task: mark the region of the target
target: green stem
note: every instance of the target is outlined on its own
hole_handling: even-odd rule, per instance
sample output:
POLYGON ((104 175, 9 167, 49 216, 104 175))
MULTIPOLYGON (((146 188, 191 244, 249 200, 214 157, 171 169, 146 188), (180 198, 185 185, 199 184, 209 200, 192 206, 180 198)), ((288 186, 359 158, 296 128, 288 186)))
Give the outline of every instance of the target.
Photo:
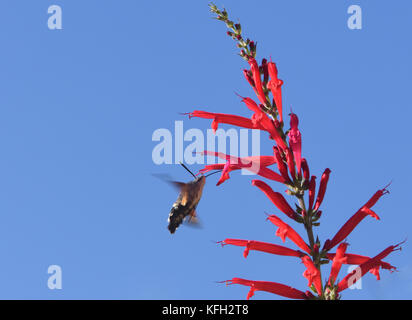
MULTIPOLYGON (((300 208, 306 213, 306 215, 304 219, 304 224, 308 237, 311 251, 312 255, 312 259, 317 269, 319 270, 321 282, 322 284, 321 266, 320 264, 319 253, 315 251, 315 242, 313 232, 313 228, 311 218, 307 213, 307 212, 303 196, 304 192, 303 190, 301 194, 295 196, 297 197, 299 204, 300 208)), ((323 284, 322 287, 322 292, 318 294, 322 297, 323 297, 323 284)))

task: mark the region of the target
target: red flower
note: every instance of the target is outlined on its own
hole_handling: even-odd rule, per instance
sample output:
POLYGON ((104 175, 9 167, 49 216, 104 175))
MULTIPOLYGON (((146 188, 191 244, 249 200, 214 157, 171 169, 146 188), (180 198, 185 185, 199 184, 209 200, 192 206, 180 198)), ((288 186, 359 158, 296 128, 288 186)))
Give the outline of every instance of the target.
POLYGON ((275 206, 289 217, 295 220, 296 216, 295 212, 290 206, 283 196, 279 193, 272 190, 271 187, 264 182, 260 180, 252 180, 252 185, 256 186, 266 194, 266 195, 272 202, 275 206))
MULTIPOLYGON (((362 264, 371 259, 370 257, 355 254, 345 253, 344 258, 344 264, 353 265, 358 265, 362 264)), ((383 261, 380 261, 378 266, 368 271, 373 274, 377 277, 377 280, 380 280, 379 269, 380 268, 388 270, 392 272, 397 268, 388 263, 383 261)), ((327 257, 329 260, 333 260, 336 254, 334 253, 329 253, 328 252, 327 257)))
POLYGON ((383 195, 389 192, 385 188, 378 191, 373 195, 371 199, 348 220, 340 229, 336 234, 332 240, 327 240, 324 246, 324 250, 327 251, 334 247, 348 236, 353 230, 365 217, 369 215, 373 217, 378 220, 380 219, 375 212, 370 209, 379 199, 383 195))
POLYGON ((309 183, 309 210, 312 210, 314 201, 316 185, 316 176, 312 176, 309 183))
POLYGON ((234 284, 238 284, 248 286, 250 286, 250 290, 247 296, 247 300, 248 299, 253 296, 255 291, 264 291, 276 294, 285 297, 293 299, 310 299, 314 296, 309 292, 303 292, 292 287, 281 284, 280 283, 264 281, 256 281, 239 278, 233 278, 230 280, 223 281, 228 285, 234 284))
POLYGON ((267 59, 263 58, 261 63, 261 67, 263 75, 264 83, 267 83, 269 78, 268 68, 267 59))
POLYGON ((300 248, 310 254, 311 252, 310 248, 308 246, 305 242, 295 230, 286 223, 281 220, 280 218, 275 215, 271 215, 266 218, 279 228, 276 230, 276 236, 278 236, 281 238, 284 243, 285 241, 286 236, 287 237, 291 240, 300 248))
POLYGON ((305 266, 307 268, 303 274, 304 277, 308 279, 308 286, 311 287, 313 283, 319 296, 320 295, 322 294, 322 285, 321 281, 320 272, 316 267, 313 262, 309 256, 305 255, 305 256, 301 258, 302 262, 305 266))
POLYGON ((383 259, 392 252, 401 249, 399 246, 403 243, 398 244, 387 248, 376 256, 368 260, 360 265, 343 279, 338 283, 338 287, 337 291, 339 292, 344 290, 350 286, 350 285, 354 284, 363 276, 370 270, 375 268, 379 266, 382 259, 383 259))
POLYGON ((218 113, 213 113, 199 110, 195 110, 194 112, 188 113, 189 117, 197 117, 209 119, 213 119, 212 125, 212 129, 216 132, 219 123, 229 124, 245 128, 251 129, 255 129, 266 130, 259 124, 253 123, 251 119, 235 115, 218 113))
POLYGON ((366 207, 363 207, 355 213, 341 228, 336 234, 332 240, 328 240, 326 241, 324 246, 324 250, 328 251, 329 250, 335 246, 347 237, 353 230, 365 217, 369 215, 373 217, 378 220, 380 219, 373 211, 366 207))
POLYGON ((380 198, 384 195, 389 193, 390 192, 386 189, 390 184, 390 183, 382 189, 378 190, 368 201, 365 205, 365 206, 369 208, 373 207, 380 198))
MULTIPOLYGON (((310 179, 310 173, 309 168, 307 162, 305 158, 302 158, 302 162, 301 164, 302 166, 303 176, 306 181, 309 181, 310 179)), ((300 177, 300 173, 299 171, 299 175, 300 177)))
MULTIPOLYGON (((345 252, 345 257, 346 261, 345 264, 352 265, 359 265, 371 259, 370 257, 356 254, 346 253, 345 252)), ((380 266, 384 269, 392 271, 397 269, 395 267, 388 263, 383 261, 380 261, 380 266)), ((336 253, 327 253, 327 257, 330 261, 331 260, 335 257, 336 253)))
POLYGON ((279 171, 287 183, 291 183, 288 173, 286 165, 281 156, 278 147, 274 146, 273 148, 275 159, 276 157, 276 162, 278 166, 279 171))
POLYGON ((244 246, 245 249, 243 254, 245 258, 248 256, 250 250, 254 250, 273 254, 287 256, 301 257, 304 255, 301 251, 292 249, 282 246, 270 243, 263 242, 251 240, 233 239, 226 239, 223 241, 218 242, 223 246, 226 245, 244 246))
POLYGON ((254 89, 255 85, 254 81, 251 75, 249 70, 245 69, 244 68, 243 72, 246 79, 250 85, 251 85, 254 89))
POLYGON ((270 134, 270 138, 276 141, 276 142, 282 149, 286 149, 286 144, 280 136, 279 133, 274 125, 273 121, 268 118, 265 113, 263 117, 256 116, 251 119, 235 115, 219 113, 213 113, 199 110, 195 110, 194 112, 188 113, 189 117, 198 117, 208 119, 213 119, 211 127, 215 133, 218 128, 219 123, 229 124, 245 128, 252 129, 257 129, 266 131, 270 134))
POLYGON ((286 149, 286 145, 284 141, 281 137, 274 123, 262 110, 251 98, 242 98, 242 102, 244 102, 249 109, 254 112, 254 113, 251 119, 254 124, 262 126, 266 131, 270 133, 272 139, 276 141, 276 142, 282 149, 286 149))
POLYGON ((293 160, 292 151, 288 148, 285 149, 285 154, 289 170, 290 174, 291 174, 292 180, 294 180, 296 179, 296 175, 294 159, 293 160))
POLYGON ((216 185, 218 186, 222 183, 230 178, 229 174, 230 168, 230 161, 231 160, 227 161, 222 170, 221 176, 216 185))
POLYGON ((221 178, 218 183, 218 186, 229 178, 229 172, 235 170, 246 169, 254 173, 266 178, 280 182, 283 182, 284 180, 281 176, 272 170, 266 167, 273 164, 277 161, 273 156, 254 156, 241 158, 233 156, 227 155, 223 153, 211 151, 205 151, 200 154, 215 156, 228 161, 224 164, 215 164, 207 165, 202 169, 198 172, 203 174, 212 170, 222 170, 221 178))
POLYGON ((318 194, 316 201, 315 206, 313 210, 315 211, 318 210, 323 200, 326 190, 329 177, 331 170, 328 168, 327 167, 322 175, 320 184, 318 194))
POLYGON ((289 144, 293 152, 294 158, 296 162, 297 170, 298 174, 300 174, 301 168, 301 134, 298 128, 298 125, 299 121, 297 115, 291 112, 290 117, 291 115, 290 126, 290 130, 288 134, 289 140, 289 144))
MULTIPOLYGON (((225 160, 230 160, 231 164, 234 165, 238 165, 242 167, 243 169, 243 166, 252 166, 252 164, 259 164, 260 167, 266 167, 272 165, 277 162, 274 156, 249 156, 241 158, 235 156, 224 154, 226 153, 205 150, 205 151, 199 153, 202 155, 214 156, 225 160)), ((210 171, 209 169, 205 172, 210 171)))
POLYGON ((281 88, 283 84, 282 80, 278 79, 278 71, 275 63, 271 61, 271 62, 268 63, 268 69, 271 80, 268 82, 267 87, 271 90, 275 104, 279 114, 279 118, 280 122, 283 122, 282 107, 282 93, 281 88))
POLYGON ((266 105, 267 101, 266 96, 264 93, 262 85, 260 73, 258 64, 254 58, 250 58, 248 61, 250 65, 253 78, 256 90, 256 92, 260 102, 265 105, 266 105))
POLYGON ((345 254, 348 244, 344 242, 338 246, 335 256, 333 257, 333 261, 329 278, 328 283, 331 287, 335 282, 336 280, 342 265, 343 264, 347 264, 347 259, 345 255, 345 254))
POLYGON ((270 133, 272 139, 275 140, 278 145, 283 149, 285 149, 286 145, 276 128, 273 121, 267 116, 267 114, 262 111, 261 107, 258 106, 251 98, 247 98, 241 97, 243 101, 249 109, 254 112, 251 118, 254 125, 263 127, 266 131, 270 133))
POLYGON ((281 183, 285 183, 286 182, 284 178, 282 176, 270 169, 265 167, 264 167, 260 169, 258 173, 259 175, 266 178, 270 180, 276 181, 281 183))

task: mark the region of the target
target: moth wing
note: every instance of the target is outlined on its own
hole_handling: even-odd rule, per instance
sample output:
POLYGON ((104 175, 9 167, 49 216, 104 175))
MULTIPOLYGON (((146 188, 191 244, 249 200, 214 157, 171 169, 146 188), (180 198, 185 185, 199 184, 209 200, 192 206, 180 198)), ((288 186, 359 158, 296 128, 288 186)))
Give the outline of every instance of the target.
POLYGON ((167 182, 172 185, 177 189, 181 191, 183 191, 185 187, 186 184, 182 182, 174 181, 171 180, 167 181, 167 182))
POLYGON ((186 184, 182 182, 172 180, 168 174, 152 174, 152 176, 153 176, 160 179, 176 188, 177 190, 182 191, 182 190, 186 184))

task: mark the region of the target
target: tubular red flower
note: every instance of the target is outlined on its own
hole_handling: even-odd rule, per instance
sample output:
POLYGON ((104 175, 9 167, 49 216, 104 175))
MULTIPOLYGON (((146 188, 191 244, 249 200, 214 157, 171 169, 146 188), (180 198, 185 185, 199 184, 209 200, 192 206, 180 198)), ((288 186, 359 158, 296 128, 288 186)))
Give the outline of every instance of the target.
MULTIPOLYGON (((403 243, 398 244, 393 246, 390 246, 384 250, 376 256, 368 260, 360 265, 343 279, 338 283, 337 290, 339 292, 344 290, 350 286, 350 285, 354 284, 370 270, 375 268, 379 266, 382 260, 392 252, 401 249, 399 246, 403 243)), ((373 273, 376 273, 376 268, 375 270, 373 273)))
POLYGON ((245 128, 251 129, 255 129, 266 130, 261 125, 257 123, 253 123, 251 119, 235 115, 218 113, 214 113, 203 111, 196 110, 188 114, 190 118, 193 117, 197 117, 209 119, 213 119, 212 125, 212 129, 216 132, 219 123, 229 124, 245 128))
POLYGON ((235 239, 230 239, 230 238, 219 242, 222 246, 227 245, 232 245, 246 247, 243 254, 245 258, 248 256, 250 250, 254 250, 269 253, 278 255, 287 256, 301 257, 304 255, 301 251, 292 249, 282 246, 270 243, 263 242, 251 240, 235 239))
POLYGON ((329 278, 328 282, 329 286, 333 286, 336 280, 342 265, 343 264, 347 264, 347 257, 346 259, 345 254, 348 244, 344 242, 338 246, 335 256, 333 257, 333 261, 329 278))
POLYGON ((313 262, 309 256, 305 255, 305 256, 301 258, 302 262, 305 266, 307 268, 303 274, 304 277, 308 279, 308 286, 311 287, 313 283, 319 296, 320 295, 322 294, 322 285, 321 281, 320 272, 316 267, 313 262))
POLYGON ((288 172, 286 165, 283 160, 280 154, 278 147, 274 146, 273 148, 275 159, 276 157, 276 162, 278 166, 279 171, 286 182, 290 183, 291 181, 289 177, 288 172))
POLYGON ((271 187, 264 182, 260 180, 252 180, 252 185, 256 186, 266 194, 266 195, 272 202, 276 207, 284 213, 290 218, 295 220, 296 213, 295 212, 290 206, 283 196, 279 193, 272 190, 271 187))
MULTIPOLYGON (((345 259, 343 263, 345 264, 352 265, 358 265, 362 264, 371 259, 370 257, 355 254, 345 253, 344 258, 345 259)), ((377 277, 377 280, 380 280, 379 269, 380 268, 388 270, 392 273, 397 268, 388 263, 383 261, 379 261, 379 265, 368 271, 373 274, 377 277)), ((329 253, 328 252, 327 257, 329 260, 333 260, 336 255, 336 253, 329 253)))
POLYGON ((315 205, 314 210, 314 211, 318 210, 323 200, 326 190, 329 177, 331 170, 328 168, 327 168, 322 175, 320 184, 318 194, 315 205))
MULTIPOLYGON (((257 164, 255 168, 254 165, 250 163, 246 165, 235 165, 230 163, 226 171, 221 173, 226 177, 219 183, 219 185, 225 181, 230 178, 229 172, 236 170, 245 169, 265 178, 279 182, 284 183, 284 179, 282 177, 272 170, 263 166, 262 166, 257 169, 257 164)), ((226 164, 212 164, 210 165, 206 165, 203 169, 199 170, 199 174, 204 174, 207 172, 214 170, 223 170, 226 164)))
POLYGON ((267 219, 279 228, 277 229, 276 233, 276 236, 279 236, 282 240, 284 243, 285 241, 286 236, 300 248, 310 254, 311 252, 310 248, 308 246, 305 242, 295 230, 286 223, 281 220, 280 218, 275 215, 270 215, 267 219))
MULTIPOLYGON (((303 176, 306 181, 309 181, 310 179, 310 173, 309 168, 307 162, 305 158, 302 158, 302 162, 301 164, 302 166, 303 176)), ((300 173, 299 171, 299 175, 300 177, 300 173)))
POLYGON ((276 294, 287 298, 296 299, 310 299, 314 296, 309 292, 303 292, 292 287, 282 284, 274 282, 262 281, 256 281, 239 278, 231 278, 233 279, 224 281, 227 285, 238 284, 251 287, 246 299, 249 299, 253 296, 255 291, 264 291, 276 294))
POLYGON ((286 183, 286 181, 283 177, 272 170, 266 167, 262 167, 264 168, 260 168, 257 174, 268 179, 282 183, 286 183))
MULTIPOLYGON (((354 265, 359 265, 367 261, 372 258, 366 256, 348 253, 345 253, 346 262, 343 264, 354 265)), ((388 263, 383 261, 380 261, 380 266, 384 269, 392 271, 397 269, 395 267, 388 263)), ((327 256, 329 260, 333 260, 334 256, 335 258, 336 253, 328 253, 327 256)))
POLYGON ((224 154, 226 153, 205 150, 205 151, 200 152, 201 155, 205 155, 218 157, 218 158, 226 160, 230 160, 230 161, 232 165, 238 165, 242 167, 243 169, 243 166, 252 166, 253 164, 257 164, 261 167, 266 167, 272 165, 276 162, 276 158, 273 156, 252 156, 242 157, 242 158, 230 155, 224 154))
POLYGON ((329 250, 335 246, 347 237, 354 229, 365 217, 369 215, 373 217, 378 220, 380 220, 380 218, 373 211, 366 207, 363 207, 355 213, 341 228, 336 234, 332 240, 328 240, 326 241, 324 246, 324 250, 328 251, 329 250))
POLYGON ((268 69, 267 59, 263 58, 261 64, 262 71, 263 75, 264 82, 267 83, 269 78, 268 69))
POLYGON ((256 125, 259 124, 267 130, 275 140, 280 139, 280 136, 276 129, 274 124, 272 120, 268 117, 266 113, 262 111, 261 107, 257 105, 255 101, 254 102, 251 98, 245 97, 240 97, 242 98, 242 102, 244 102, 248 108, 250 110, 254 112, 253 116, 251 118, 252 122, 256 125))
POLYGON ((221 176, 216 185, 218 186, 222 183, 230 178, 229 174, 230 170, 230 160, 228 160, 224 166, 222 170, 221 176))
POLYGON ((273 121, 271 120, 265 115, 259 119, 259 117, 255 117, 252 121, 251 119, 235 115, 227 114, 206 112, 206 111, 195 110, 194 112, 188 113, 189 117, 197 117, 209 119, 214 119, 211 126, 215 133, 218 128, 219 123, 223 123, 228 124, 250 129, 257 129, 261 130, 266 131, 270 134, 270 138, 276 141, 276 142, 282 149, 286 149, 286 144, 280 136, 274 125, 273 121))
POLYGON ((301 168, 301 134, 298 128, 298 123, 299 123, 297 115, 293 113, 291 113, 290 128, 291 126, 289 133, 288 132, 289 142, 290 148, 292 149, 297 168, 297 170, 298 174, 300 174, 301 168))
POLYGON ((285 149, 286 145, 276 128, 274 123, 261 108, 251 98, 247 98, 241 97, 243 102, 245 103, 249 110, 255 112, 251 118, 252 122, 255 126, 261 126, 265 130, 270 133, 271 139, 275 140, 278 145, 283 149, 285 149))
POLYGON ((273 156, 255 156, 245 157, 241 158, 224 154, 219 152, 209 151, 205 151, 201 152, 202 155, 206 155, 215 156, 227 160, 226 164, 216 164, 206 165, 203 169, 199 170, 199 173, 203 174, 212 170, 222 170, 222 174, 218 184, 219 185, 225 181, 230 178, 228 173, 234 170, 245 169, 264 177, 276 181, 282 182, 285 180, 274 171, 267 168, 266 167, 275 163, 276 161, 273 156))
POLYGON ((267 100, 263 90, 260 73, 258 64, 254 58, 250 58, 248 61, 251 68, 251 70, 253 78, 255 84, 256 92, 260 102, 266 106, 267 100))
POLYGON ((246 69, 244 69, 243 72, 246 79, 250 85, 254 88, 255 88, 255 84, 253 79, 251 75, 250 76, 250 71, 246 69))
POLYGON ((309 183, 309 210, 312 210, 314 201, 316 185, 316 176, 312 176, 309 183))
POLYGON ((251 104, 248 107, 255 112, 251 119, 235 115, 219 113, 213 113, 204 111, 196 110, 190 113, 186 113, 190 117, 197 117, 209 119, 214 119, 211 126, 215 133, 218 128, 219 123, 229 124, 245 128, 252 129, 257 129, 265 131, 270 134, 270 138, 276 142, 282 149, 286 149, 286 144, 282 138, 277 130, 273 121, 262 111, 260 109, 254 102, 251 98, 246 98, 249 104, 251 100, 252 103, 256 105, 256 109, 252 109, 253 108, 251 104))
POLYGON ((292 152, 289 148, 286 148, 285 151, 286 158, 290 174, 291 174, 292 180, 295 180, 296 178, 295 164, 293 159, 292 152))
POLYGON ((270 126, 266 127, 265 124, 261 124, 266 131, 270 133, 270 137, 273 141, 274 139, 276 143, 282 150, 286 150, 287 148, 286 144, 279 134, 276 128, 272 129, 272 127, 270 126))
POLYGON ((382 196, 389 193, 389 192, 386 188, 391 184, 389 184, 382 189, 377 191, 368 201, 365 205, 365 206, 369 208, 373 207, 382 196))
POLYGON ((240 96, 242 99, 242 103, 243 101, 248 108, 248 109, 256 113, 264 113, 261 109, 256 103, 254 100, 248 97, 244 97, 240 96))
POLYGON ((276 107, 278 111, 280 121, 283 122, 282 107, 282 92, 281 88, 283 84, 282 80, 278 79, 278 71, 275 63, 271 61, 271 62, 268 63, 268 69, 269 75, 271 80, 268 82, 267 86, 271 91, 276 107))
POLYGON ((377 214, 370 209, 379 199, 380 197, 389 192, 385 188, 378 191, 368 200, 366 204, 353 215, 340 229, 336 234, 332 240, 327 240, 324 246, 324 250, 328 251, 339 243, 347 237, 353 230, 365 217, 369 215, 373 217, 378 220, 380 220, 377 214))

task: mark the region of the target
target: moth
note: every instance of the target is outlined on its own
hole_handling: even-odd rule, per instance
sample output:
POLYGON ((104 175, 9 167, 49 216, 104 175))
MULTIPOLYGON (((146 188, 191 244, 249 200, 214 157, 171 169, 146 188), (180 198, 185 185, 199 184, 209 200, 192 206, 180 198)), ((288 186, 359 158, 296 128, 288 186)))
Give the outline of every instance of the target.
POLYGON ((198 204, 202 196, 203 189, 206 181, 206 177, 218 172, 214 172, 206 176, 202 175, 197 178, 183 163, 179 163, 194 177, 194 180, 186 183, 173 181, 172 183, 180 189, 180 193, 177 199, 174 203, 170 211, 168 218, 168 229, 172 235, 176 230, 182 223, 186 219, 188 223, 197 223, 196 210, 198 204))

